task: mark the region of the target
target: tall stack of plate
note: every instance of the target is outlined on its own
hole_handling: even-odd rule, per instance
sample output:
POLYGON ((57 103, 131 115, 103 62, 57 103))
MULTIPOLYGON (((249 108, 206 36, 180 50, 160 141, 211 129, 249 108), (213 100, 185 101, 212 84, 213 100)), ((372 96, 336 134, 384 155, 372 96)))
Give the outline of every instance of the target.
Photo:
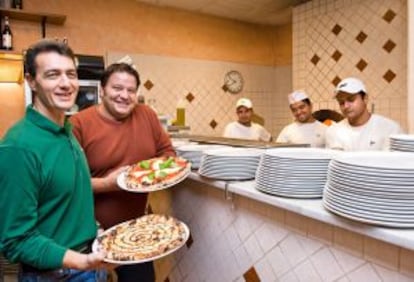
POLYGON ((192 169, 198 169, 200 165, 202 155, 203 151, 215 149, 224 149, 229 147, 227 146, 222 145, 200 144, 192 144, 188 145, 183 145, 179 146, 176 150, 177 155, 182 157, 186 159, 191 162, 192 166, 192 169))
POLYGON ((316 148, 276 148, 274 149, 268 149, 262 156, 261 161, 256 174, 256 189, 273 195, 296 198, 321 198, 326 180, 328 165, 333 155, 341 152, 316 148))
POLYGON ((240 148, 228 147, 230 148, 222 149, 208 150, 203 152, 199 169, 199 174, 206 177, 223 180, 245 180, 254 179, 256 170, 258 166, 263 150, 248 148, 240 148))
POLYGON ((323 199, 324 206, 329 210, 339 215, 361 222, 391 227, 414 227, 414 158, 411 153, 397 152, 349 152, 341 155, 333 159, 329 165, 328 178, 324 192, 323 199))
POLYGON ((390 150, 393 151, 412 152, 414 152, 414 135, 402 134, 397 134, 399 135, 394 135, 390 136, 390 150))

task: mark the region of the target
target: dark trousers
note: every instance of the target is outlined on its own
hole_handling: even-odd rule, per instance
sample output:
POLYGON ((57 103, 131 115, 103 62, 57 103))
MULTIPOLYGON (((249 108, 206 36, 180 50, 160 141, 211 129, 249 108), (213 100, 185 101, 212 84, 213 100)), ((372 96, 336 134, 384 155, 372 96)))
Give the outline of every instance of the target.
POLYGON ((62 281, 69 282, 103 282, 107 281, 107 273, 105 269, 99 270, 81 271, 73 269, 58 269, 58 270, 38 272, 25 272, 22 270, 19 271, 18 278, 18 282, 58 282, 62 281))
POLYGON ((120 266, 115 269, 116 275, 117 273, 118 282, 154 282, 155 280, 155 273, 153 265, 153 262, 147 262, 145 263, 128 265, 124 265, 120 266))

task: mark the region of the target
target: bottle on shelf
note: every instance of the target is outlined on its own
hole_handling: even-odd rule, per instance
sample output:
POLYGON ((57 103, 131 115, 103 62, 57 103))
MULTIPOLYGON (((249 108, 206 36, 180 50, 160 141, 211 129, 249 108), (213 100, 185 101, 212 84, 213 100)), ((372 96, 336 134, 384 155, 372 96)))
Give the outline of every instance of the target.
POLYGON ((8 16, 5 16, 4 19, 4 26, 2 32, 2 46, 1 46, 3 50, 12 50, 13 48, 12 36, 12 32, 9 24, 9 20, 8 16))
POLYGON ((22 8, 23 4, 23 0, 13 0, 12 5, 13 8, 16 9, 22 9, 23 7, 22 8))
POLYGON ((179 99, 177 104, 176 111, 176 121, 175 125, 180 126, 185 126, 185 103, 184 99, 179 99))

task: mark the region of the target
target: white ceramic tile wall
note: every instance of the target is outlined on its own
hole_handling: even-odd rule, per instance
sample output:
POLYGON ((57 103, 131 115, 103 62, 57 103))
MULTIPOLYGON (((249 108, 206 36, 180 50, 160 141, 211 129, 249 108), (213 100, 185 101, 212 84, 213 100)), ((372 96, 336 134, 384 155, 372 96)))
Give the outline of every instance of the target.
POLYGON ((315 103, 316 108, 330 108, 338 110, 337 103, 331 99, 334 88, 333 81, 335 77, 344 78, 350 76, 360 77, 366 84, 368 93, 370 97, 370 108, 374 107, 375 112, 389 117, 401 123, 405 129, 407 125, 407 89, 406 82, 407 52, 406 48, 407 42, 407 0, 320 0, 309 2, 294 8, 293 19, 293 88, 304 88, 311 96, 315 103), (383 46, 389 39, 396 44, 390 53, 386 51, 383 46), (388 82, 383 77, 388 70, 392 70, 396 75, 392 81, 388 82), (355 66, 362 58, 367 64, 366 68, 361 71, 355 66), (362 30, 367 36, 366 40, 361 43, 355 39, 362 30), (389 11, 395 15, 391 21, 387 21, 382 18, 389 11), (343 29, 336 36, 332 31, 336 24, 343 29), (335 51, 340 51, 341 57, 336 62, 332 57, 335 51), (316 65, 310 61, 315 54, 320 58, 316 65))
MULTIPOLYGON (((253 267, 261 281, 414 281, 414 272, 404 275, 400 265, 390 265, 381 253, 374 259, 363 253, 374 241, 365 237, 361 255, 337 244, 310 234, 309 230, 317 226, 314 221, 303 218, 304 225, 309 226, 302 232, 295 231, 287 217, 283 220, 274 217, 274 213, 281 213, 279 209, 242 197, 236 197, 234 203, 224 199, 224 191, 190 180, 188 180, 168 191, 161 191, 151 195, 150 202, 154 211, 162 213, 167 211, 187 223, 191 230, 193 243, 190 247, 185 246, 177 253, 156 261, 157 281, 164 281, 168 277, 169 281, 224 281, 250 281, 242 275, 253 267), (165 199, 172 197, 172 207, 167 207, 165 199)), ((352 232, 341 234, 352 241, 352 232)), ((401 262, 405 260, 401 257, 401 262)))
MULTIPOLYGON (((405 0, 321 0, 307 2, 294 8, 293 19, 293 66, 270 67, 224 62, 138 54, 129 54, 141 74, 142 82, 150 80, 155 84, 151 90, 141 87, 141 92, 147 99, 156 99, 156 107, 160 112, 175 116, 175 108, 177 101, 191 92, 195 98, 191 103, 187 102, 186 108, 187 122, 192 128, 192 133, 217 136, 221 135, 225 125, 235 118, 234 103, 240 96, 247 96, 253 100, 256 112, 265 118, 265 126, 275 136, 292 118, 286 100, 286 95, 293 89, 305 89, 315 103, 314 110, 325 108, 338 110, 338 105, 332 98, 335 77, 342 78, 349 76, 357 76, 365 81, 370 97, 370 107, 376 112, 395 119, 406 129, 407 123, 406 49, 407 23, 406 15, 407 9, 405 0), (238 69, 245 77, 245 87, 242 94, 234 95, 227 94, 221 89, 224 74, 231 69, 238 69), (396 45, 389 53, 382 47, 389 39, 396 45), (389 82, 382 77, 390 69, 397 76, 389 82), (362 59, 368 64, 361 72, 355 65, 362 59), (383 16, 390 11, 396 15, 391 21, 384 21, 383 16), (367 35, 366 39, 361 43, 355 39, 361 31, 367 35), (336 24, 342 28, 336 36, 332 31, 336 24), (342 55, 336 62, 332 57, 336 50, 342 55), (310 61, 315 54, 320 59, 316 65, 310 61), (214 130, 209 124, 213 119, 218 123, 214 130)), ((107 62, 111 63, 123 57, 125 53, 109 52, 107 56, 107 62)))
MULTIPOLYGON (((155 85, 149 90, 141 85, 140 91, 147 99, 156 99, 156 107, 159 112, 174 117, 177 101, 181 98, 185 98, 187 94, 191 92, 195 98, 191 103, 186 100, 186 122, 191 128, 193 134, 220 136, 226 124, 236 118, 234 106, 238 98, 245 96, 252 99, 255 111, 265 119, 265 127, 275 136, 291 119, 285 96, 292 90, 292 66, 272 67, 223 62, 136 54, 129 54, 140 74, 143 85, 148 79, 155 85), (223 84, 225 72, 235 69, 242 73, 245 83, 243 92, 236 95, 225 93, 221 88, 223 84), (213 119, 217 122, 217 126, 214 130, 209 124, 213 119)), ((115 62, 128 54, 111 52, 107 54, 107 63, 115 62)))

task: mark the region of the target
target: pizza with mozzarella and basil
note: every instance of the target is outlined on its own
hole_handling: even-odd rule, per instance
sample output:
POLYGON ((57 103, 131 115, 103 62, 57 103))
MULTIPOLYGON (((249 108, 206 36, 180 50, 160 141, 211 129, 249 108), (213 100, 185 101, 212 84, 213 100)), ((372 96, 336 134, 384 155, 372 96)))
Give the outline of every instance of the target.
POLYGON ((126 171, 122 173, 120 177, 123 177, 120 187, 130 191, 143 192, 148 192, 163 189, 172 186, 185 179, 191 171, 191 163, 180 157, 159 157, 141 161, 129 167, 126 171))

